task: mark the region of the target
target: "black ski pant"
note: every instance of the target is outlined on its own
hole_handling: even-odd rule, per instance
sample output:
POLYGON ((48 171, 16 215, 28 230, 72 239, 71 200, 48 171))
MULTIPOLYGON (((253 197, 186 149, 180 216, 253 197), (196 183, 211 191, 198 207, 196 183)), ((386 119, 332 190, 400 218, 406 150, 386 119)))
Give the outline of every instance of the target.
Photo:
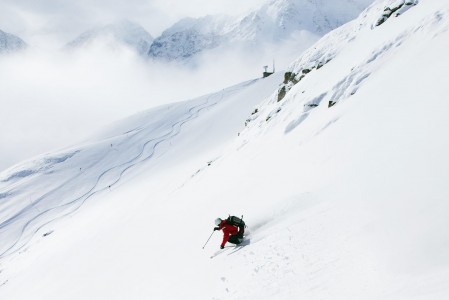
POLYGON ((239 244, 243 241, 243 237, 239 237, 238 235, 231 235, 229 238, 228 242, 234 244, 239 244))

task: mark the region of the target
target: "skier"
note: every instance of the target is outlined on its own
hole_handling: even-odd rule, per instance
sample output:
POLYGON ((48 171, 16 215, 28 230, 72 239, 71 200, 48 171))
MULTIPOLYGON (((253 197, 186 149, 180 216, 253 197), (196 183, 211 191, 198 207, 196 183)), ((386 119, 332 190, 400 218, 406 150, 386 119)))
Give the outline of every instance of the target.
POLYGON ((219 230, 223 230, 223 239, 220 247, 222 250, 227 242, 232 243, 237 245, 241 243, 243 241, 244 227, 244 223, 243 221, 239 219, 243 225, 238 225, 234 222, 233 222, 231 218, 236 218, 234 217, 230 217, 230 218, 223 220, 221 218, 217 218, 214 223, 218 226, 214 228, 214 231, 219 230))

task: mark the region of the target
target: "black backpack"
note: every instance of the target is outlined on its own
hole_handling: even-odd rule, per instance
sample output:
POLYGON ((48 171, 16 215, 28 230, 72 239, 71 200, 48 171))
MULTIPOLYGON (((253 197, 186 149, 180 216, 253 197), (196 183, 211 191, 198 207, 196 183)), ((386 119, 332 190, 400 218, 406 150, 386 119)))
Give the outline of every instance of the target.
POLYGON ((245 228, 246 226, 244 221, 243 220, 243 216, 240 218, 239 218, 235 216, 229 216, 226 221, 227 221, 228 224, 241 228, 245 228))

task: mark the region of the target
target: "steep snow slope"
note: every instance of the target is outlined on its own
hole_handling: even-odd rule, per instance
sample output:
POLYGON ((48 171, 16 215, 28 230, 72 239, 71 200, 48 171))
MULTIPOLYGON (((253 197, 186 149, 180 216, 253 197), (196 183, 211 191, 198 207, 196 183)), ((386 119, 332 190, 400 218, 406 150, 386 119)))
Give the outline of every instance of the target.
MULTIPOLYGON (((41 289, 43 282, 32 287, 24 294, 20 295, 12 278, 22 273, 22 258, 34 260, 37 273, 41 273, 40 259, 35 260, 34 255, 38 253, 39 244, 63 231, 62 237, 70 235, 73 240, 77 239, 63 223, 72 219, 86 230, 89 222, 85 217, 78 218, 80 206, 100 205, 100 210, 87 208, 83 211, 91 213, 95 211, 94 223, 107 225, 109 231, 114 225, 109 220, 108 214, 121 214, 132 207, 137 208, 144 204, 152 211, 163 202, 167 192, 179 187, 198 168, 206 166, 220 155, 225 143, 235 138, 244 125, 242 121, 246 115, 278 86, 282 74, 276 74, 269 78, 250 81, 201 98, 157 108, 117 123, 81 146, 42 156, 3 172, 0 179, 0 235, 2 242, 0 248, 1 270, 0 275, 1 295, 7 298, 32 298, 39 299, 49 292, 51 299, 62 292, 63 286, 49 290, 41 289), (118 202, 116 206, 111 204, 123 196, 121 186, 133 179, 141 184, 141 179, 152 194, 152 200, 148 201, 140 196, 126 196, 127 200, 118 202), (34 254, 23 256, 29 251, 34 254)), ((159 226, 175 216, 166 211, 162 220, 155 218, 159 226)), ((149 232, 150 242, 156 245, 164 240, 149 232)), ((93 290, 93 298, 108 298, 109 292, 96 294, 93 290)), ((70 275, 75 277, 62 285, 70 284, 80 276, 86 276, 75 272, 70 275)), ((149 218, 149 223, 141 226, 156 226, 147 211, 144 216, 149 218)), ((53 254, 44 262, 52 264, 58 260, 53 254)), ((147 279, 142 277, 142 281, 128 284, 146 285, 147 279)), ((105 286, 94 279, 93 283, 101 290, 105 286)), ((122 240, 121 245, 129 249, 134 247, 122 240)), ((77 297, 78 293, 72 293, 68 298, 77 297)), ((25 263, 29 275, 34 274, 25 263)), ((51 249, 58 251, 53 245, 44 252, 51 249)), ((160 259, 152 254, 151 259, 160 259)), ((113 292, 111 296, 120 297, 113 292)), ((76 261, 68 258, 67 262, 76 261)), ((150 250, 146 246, 144 252, 150 250)), ((147 270, 141 269, 142 274, 147 270)))
POLYGON ((27 47, 27 45, 23 40, 16 36, 5 32, 0 30, 0 53, 4 53, 13 52, 27 47))
POLYGON ((1 260, 0 297, 7 299, 124 299, 446 299, 449 295, 448 215, 449 141, 447 134, 449 105, 446 100, 449 62, 444 59, 449 39, 449 6, 445 0, 419 1, 396 18, 393 14, 379 24, 386 14, 385 7, 405 1, 377 1, 356 20, 329 34, 300 57, 283 78, 275 77, 243 84, 206 97, 148 112, 117 124, 85 145, 20 166, 2 174, 1 233, 8 246, 3 247, 1 260), (243 214, 249 228, 248 238, 244 246, 217 252, 221 237, 215 232, 205 250, 201 249, 212 231, 214 218, 228 214, 243 214), (53 201, 59 199, 71 211, 87 198, 81 210, 44 226, 31 239, 31 233, 55 217, 63 216, 53 201), (240 131, 246 118, 247 129, 240 131))
MULTIPOLYGON (((297 0, 269 0, 259 8, 242 17, 220 16, 208 16, 196 19, 188 18, 181 20, 165 31, 152 44, 149 51, 149 56, 156 58, 168 60, 180 60, 189 59, 201 52, 221 46, 226 47, 245 46, 258 51, 269 43, 282 43, 292 38, 293 34, 303 31, 314 36, 320 36, 329 31, 356 17, 360 11, 372 2, 368 0, 349 1, 345 0, 335 1, 331 4, 323 5, 322 1, 315 0, 311 1, 297 0)), ((302 42, 308 44, 309 40, 302 37, 302 42)))
POLYGON ((124 20, 122 21, 107 25, 103 27, 90 30, 83 33, 77 38, 66 45, 66 48, 72 49, 84 47, 91 45, 97 42, 106 43, 113 47, 117 44, 123 44, 131 48, 141 55, 143 55, 147 53, 154 38, 143 28, 139 25, 129 21, 124 20))
MULTIPOLYGON (((51 219, 56 218, 76 210, 90 197, 123 182, 122 177, 128 170, 137 168, 146 161, 151 161, 158 151, 165 152, 169 143, 180 134, 183 128, 202 113, 201 120, 210 120, 210 115, 217 113, 215 106, 221 107, 225 118, 207 126, 207 132, 191 146, 199 154, 203 152, 213 152, 229 139, 236 136, 239 128, 243 127, 242 119, 261 98, 254 95, 271 93, 279 81, 280 74, 268 80, 258 80, 250 81, 215 94, 205 96, 198 99, 157 108, 125 120, 87 144, 77 148, 69 149, 56 154, 44 156, 5 171, 0 178, 2 202, 0 232, 11 236, 11 242, 4 241, 0 247, 0 252, 2 256, 15 252, 26 244, 36 231, 51 219), (73 187, 77 187, 70 198, 64 194, 73 187), (244 98, 250 93, 251 99, 244 98), (207 145, 203 150, 202 143, 207 145), (61 170, 65 176, 60 175, 61 170)), ((181 158, 185 154, 178 154, 175 158, 171 158, 170 163, 181 158)), ((187 139, 199 134, 200 129, 196 129, 187 139)), ((183 152, 194 151, 184 147, 183 152)), ((163 159, 158 159, 159 165, 163 159)))
POLYGON ((449 39, 449 7, 446 1, 421 1, 398 17, 391 17, 378 27, 378 21, 385 13, 385 7, 396 6, 399 1, 380 1, 363 13, 359 19, 326 36, 293 64, 290 73, 285 76, 286 96, 279 101, 278 95, 274 96, 249 119, 248 130, 243 132, 232 151, 192 187, 190 195, 205 199, 240 199, 232 203, 218 204, 213 210, 217 213, 231 209, 249 214, 248 223, 254 226, 250 245, 229 256, 219 256, 220 261, 215 264, 221 271, 220 277, 225 278, 220 297, 228 299, 446 299, 449 294, 449 235, 447 231, 449 210, 447 180, 449 176, 449 141, 447 134, 449 104, 445 100, 449 88, 444 84, 449 78, 448 63, 442 61, 449 39), (215 177, 226 183, 226 188, 214 181, 215 177), (201 191, 201 187, 208 186, 208 191, 201 191), (238 177, 232 172, 238 168, 238 177))

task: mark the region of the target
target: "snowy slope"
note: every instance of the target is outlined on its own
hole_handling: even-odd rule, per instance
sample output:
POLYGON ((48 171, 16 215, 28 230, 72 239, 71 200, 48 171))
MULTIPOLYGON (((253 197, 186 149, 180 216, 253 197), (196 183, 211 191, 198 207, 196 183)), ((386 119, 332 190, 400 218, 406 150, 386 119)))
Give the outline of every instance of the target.
MULTIPOLYGON (((266 43, 281 43, 292 38, 292 34, 303 31, 313 35, 320 36, 329 31, 356 17, 360 11, 372 1, 365 0, 351 1, 343 0, 335 1, 331 4, 323 5, 322 1, 315 0, 311 1, 299 0, 269 0, 259 8, 243 16, 236 17, 232 16, 208 16, 196 19, 188 18, 181 20, 165 31, 152 44, 149 51, 149 56, 156 58, 168 60, 179 60, 188 59, 204 51, 222 46, 227 47, 238 45, 251 46, 253 50, 260 49, 266 43)), ((306 43, 307 39, 302 41, 306 43)))
POLYGON ((5 32, 0 30, 0 53, 4 53, 13 52, 23 49, 27 47, 27 45, 23 40, 16 36, 5 32))
MULTIPOLYGON (((233 151, 220 164, 221 170, 211 170, 198 186, 208 186, 210 190, 199 195, 197 185, 191 188, 198 198, 214 198, 221 184, 213 185, 213 177, 228 183, 224 198, 254 199, 253 203, 234 203, 233 210, 253 213, 257 202, 257 213, 249 224, 257 224, 251 239, 251 247, 245 247, 229 260, 226 256, 221 263, 234 266, 219 275, 228 279, 223 284, 222 298, 242 299, 445 299, 449 296, 448 216, 449 212, 447 180, 449 176, 449 141, 446 133, 448 105, 445 99, 449 88, 444 84, 449 78, 447 62, 441 63, 449 41, 448 3, 444 1, 421 1, 397 17, 391 17, 380 26, 375 26, 385 13, 385 7, 397 6, 399 1, 380 1, 371 7, 357 20, 326 36, 292 65, 291 70, 299 76, 286 76, 286 86, 292 89, 280 100, 276 94, 250 118, 247 131, 243 132, 233 151), (230 174, 239 166, 241 171, 235 180, 230 174), (329 100, 336 104, 329 108, 329 100), (245 186, 238 182, 244 178, 245 186)), ((219 206, 215 212, 226 210, 226 206, 219 206)))
POLYGON ((83 33, 75 39, 67 44, 65 48, 73 49, 85 47, 97 43, 104 43, 104 42, 113 47, 117 44, 123 44, 131 48, 138 53, 142 55, 147 53, 151 44, 153 41, 153 37, 143 28, 138 24, 125 20, 121 21, 87 31, 83 33))
POLYGON ((449 295, 448 215, 449 141, 447 135, 449 106, 446 100, 449 62, 444 59, 449 39, 449 4, 444 0, 420 1, 405 7, 405 1, 382 1, 372 5, 356 20, 328 34, 293 63, 288 73, 249 82, 204 97, 159 108, 125 120, 80 146, 24 163, 1 174, 0 231, 2 243, 0 273, 0 297, 7 299, 293 299, 447 299, 449 295), (215 233, 205 249, 200 249, 212 232, 213 219, 229 214, 243 215, 248 225, 248 239, 243 247, 228 247, 219 252, 220 234, 215 233), (384 8, 400 5, 401 14, 397 17, 384 8))
MULTIPOLYGON (((172 190, 182 185, 197 168, 202 168, 220 155, 224 144, 236 137, 239 131, 243 129, 242 119, 278 86, 282 73, 269 78, 251 81, 196 99, 157 108, 117 123, 79 147, 64 150, 59 153, 48 154, 17 166, 2 173, 0 180, 1 197, 0 208, 0 234, 2 242, 0 250, 1 263, 0 282, 7 290, 10 285, 12 295, 5 298, 13 297, 17 299, 31 297, 27 295, 17 295, 12 278, 21 273, 20 260, 29 249, 37 247, 51 236, 56 236, 59 231, 55 226, 60 221, 64 222, 76 216, 80 207, 101 205, 107 204, 112 210, 102 207, 95 218, 95 224, 105 215, 123 212, 124 206, 111 206, 117 192, 121 195, 123 191, 120 187, 138 175, 137 182, 144 178, 153 198, 161 188, 172 190), (170 171, 174 168, 178 171, 174 174, 170 171)), ((136 207, 142 205, 142 199, 139 195, 134 199, 128 196, 124 207, 136 207)), ((87 220, 83 217, 75 223, 90 227, 87 220)), ((152 199, 148 205, 157 207, 161 199, 152 199)), ((108 293, 96 295, 97 300, 108 293)), ((44 293, 33 297, 44 297, 45 291, 40 291, 44 293)), ((69 229, 62 224, 56 227, 69 229)), ((53 296, 57 289, 49 291, 53 296)), ((94 212, 88 208, 82 211, 94 212)), ((63 236, 67 236, 68 232, 64 230, 63 236)), ((54 257, 45 263, 52 263, 54 257)), ((2 299, 4 290, 2 285, 2 299)), ((66 299, 77 295, 73 294, 66 299)))

